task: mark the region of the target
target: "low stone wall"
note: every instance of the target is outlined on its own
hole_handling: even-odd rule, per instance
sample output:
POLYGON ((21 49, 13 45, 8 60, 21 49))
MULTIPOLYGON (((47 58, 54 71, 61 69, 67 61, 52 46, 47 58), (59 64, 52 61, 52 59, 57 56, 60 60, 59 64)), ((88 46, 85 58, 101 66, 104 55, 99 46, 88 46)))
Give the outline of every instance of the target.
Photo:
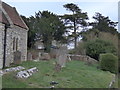
POLYGON ((27 59, 28 61, 35 60, 50 60, 51 58, 50 54, 48 53, 42 52, 38 50, 34 51, 36 50, 32 51, 29 51, 27 55, 27 59))
POLYGON ((32 50, 28 50, 27 55, 27 57, 28 55, 27 60, 35 60, 39 58, 39 52, 41 51, 33 49, 32 50))
POLYGON ((92 64, 98 63, 98 61, 88 56, 84 55, 73 55, 69 54, 68 56, 72 59, 70 60, 75 60, 87 62, 87 63, 92 64))

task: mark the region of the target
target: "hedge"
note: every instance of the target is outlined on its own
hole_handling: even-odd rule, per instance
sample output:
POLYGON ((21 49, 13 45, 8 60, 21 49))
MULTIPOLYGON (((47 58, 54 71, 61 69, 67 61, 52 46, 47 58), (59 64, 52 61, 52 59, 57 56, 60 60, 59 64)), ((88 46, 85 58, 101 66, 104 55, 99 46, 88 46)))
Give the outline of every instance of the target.
POLYGON ((114 55, 111 53, 108 53, 104 54, 100 54, 100 58, 99 59, 100 63, 100 67, 102 70, 109 71, 113 73, 117 73, 118 71, 118 57, 114 55))

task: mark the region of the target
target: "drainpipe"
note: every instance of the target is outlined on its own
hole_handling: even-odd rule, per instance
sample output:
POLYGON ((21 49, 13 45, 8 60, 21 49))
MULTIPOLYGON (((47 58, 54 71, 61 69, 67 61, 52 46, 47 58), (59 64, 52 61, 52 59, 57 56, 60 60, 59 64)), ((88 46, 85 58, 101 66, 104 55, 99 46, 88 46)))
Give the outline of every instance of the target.
POLYGON ((3 70, 5 68, 6 58, 6 46, 7 34, 7 28, 11 25, 5 24, 4 35, 4 45, 3 43, 4 47, 3 58, 3 70))

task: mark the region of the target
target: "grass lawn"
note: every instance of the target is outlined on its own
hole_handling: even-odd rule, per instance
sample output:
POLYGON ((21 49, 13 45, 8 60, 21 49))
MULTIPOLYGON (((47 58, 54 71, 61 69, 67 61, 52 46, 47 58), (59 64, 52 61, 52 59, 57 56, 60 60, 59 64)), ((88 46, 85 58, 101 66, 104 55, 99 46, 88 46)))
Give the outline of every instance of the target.
POLYGON ((120 74, 119 72, 118 81, 118 88, 120 88, 120 74))
POLYGON ((3 88, 47 88, 51 86, 50 83, 51 81, 55 81, 59 83, 59 84, 54 86, 57 88, 108 88, 109 83, 112 79, 112 74, 108 72, 103 71, 96 68, 96 66, 88 66, 84 64, 86 63, 79 61, 75 61, 67 62, 66 67, 65 67, 59 72, 55 72, 54 69, 54 60, 50 60, 52 61, 41 61, 37 62, 31 61, 24 62, 20 65, 23 66, 27 69, 34 67, 37 67, 39 71, 29 78, 27 79, 16 79, 15 76, 16 72, 9 73, 3 76, 2 84, 3 88))

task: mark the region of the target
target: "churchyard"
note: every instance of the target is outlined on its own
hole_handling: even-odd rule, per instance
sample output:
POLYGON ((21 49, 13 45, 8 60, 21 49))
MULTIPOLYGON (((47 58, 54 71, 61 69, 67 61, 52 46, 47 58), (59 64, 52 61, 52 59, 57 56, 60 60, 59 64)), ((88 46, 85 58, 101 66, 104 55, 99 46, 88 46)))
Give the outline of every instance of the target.
MULTIPOLYGON (((27 78, 17 78, 16 76, 19 71, 15 71, 4 74, 2 80, 2 84, 3 88, 53 88, 51 87, 58 88, 108 88, 111 81, 113 77, 113 74, 107 71, 106 72, 99 69, 97 69, 97 64, 95 64, 91 66, 86 65, 85 62, 79 61, 70 61, 66 63, 66 67, 63 67, 58 73, 55 69, 55 59, 51 59, 53 60, 45 61, 28 61, 24 62, 18 66, 21 66, 25 68, 27 70, 31 68, 35 67, 39 70, 36 72, 31 76, 27 78), (53 85, 50 83, 53 82, 54 80, 57 84, 53 85)), ((14 67, 16 67, 15 65, 14 67)))
POLYGON ((1 29, 0 33, 2 37, 0 41, 5 43, 0 43, 1 48, 0 57, 0 88, 118 88, 118 76, 118 58, 120 61, 118 46, 118 37, 120 37, 120 33, 118 33, 115 27, 117 26, 117 22, 113 22, 107 17, 103 16, 99 12, 94 15, 95 22, 87 22, 88 18, 87 13, 81 12, 81 9, 77 5, 72 3, 63 5, 66 10, 70 10, 74 14, 67 14, 60 16, 56 14, 52 13, 48 11, 40 11, 33 16, 30 17, 20 16, 16 12, 15 8, 10 6, 6 3, 2 2, 4 10, 1 8, 2 13, 5 18, 1 19, 1 29), (74 44, 73 48, 70 49, 70 44, 74 44), (12 12, 17 18, 12 17, 12 12), (92 28, 88 28, 88 26, 92 26, 92 28), (103 26, 103 22, 106 26, 103 26), (80 28, 81 32, 78 32, 80 28), (104 20, 107 21, 108 22, 104 22, 104 20), (81 40, 77 39, 81 38, 81 40), (98 23, 102 22, 101 24, 98 23), (5 35, 2 34, 5 33, 5 35))
POLYGON ((47 53, 39 51, 36 54, 38 55, 35 55, 35 51, 34 50, 34 56, 32 56, 33 54, 29 52, 28 59, 27 61, 22 62, 22 63, 18 61, 17 64, 15 64, 11 65, 11 67, 3 69, 0 73, 0 74, 2 77, 2 88, 107 88, 118 87, 117 79, 115 75, 115 74, 112 73, 108 71, 104 71, 99 68, 99 62, 98 62, 94 59, 88 56, 84 55, 80 55, 68 54, 68 50, 66 46, 64 45, 57 48, 53 49, 52 48, 50 53, 47 53))

